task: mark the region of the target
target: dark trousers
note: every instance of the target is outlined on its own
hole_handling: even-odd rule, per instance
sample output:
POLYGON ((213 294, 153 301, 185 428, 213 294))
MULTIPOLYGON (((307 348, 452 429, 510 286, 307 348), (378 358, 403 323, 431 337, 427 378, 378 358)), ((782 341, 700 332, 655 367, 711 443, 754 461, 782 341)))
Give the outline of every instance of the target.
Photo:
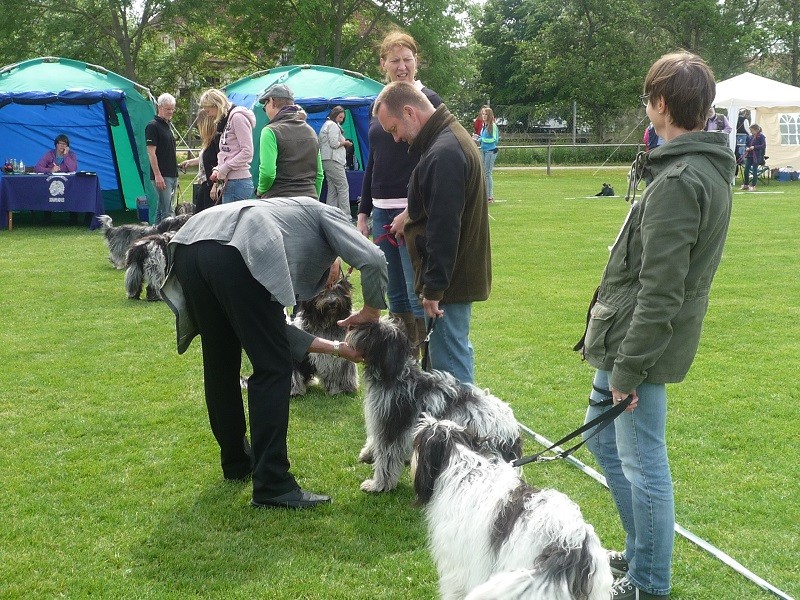
POLYGON ((253 472, 253 499, 258 501, 285 493, 298 486, 289 470, 286 442, 292 366, 283 307, 271 299, 270 294, 250 273, 237 249, 212 241, 203 241, 177 248, 174 264, 175 274, 184 291, 189 313, 199 329, 202 342, 205 394, 211 428, 220 447, 223 473, 226 478, 239 478, 253 472), (240 381, 242 348, 246 352, 254 371, 248 382, 248 405, 252 451, 251 459, 246 437, 246 425, 240 381))

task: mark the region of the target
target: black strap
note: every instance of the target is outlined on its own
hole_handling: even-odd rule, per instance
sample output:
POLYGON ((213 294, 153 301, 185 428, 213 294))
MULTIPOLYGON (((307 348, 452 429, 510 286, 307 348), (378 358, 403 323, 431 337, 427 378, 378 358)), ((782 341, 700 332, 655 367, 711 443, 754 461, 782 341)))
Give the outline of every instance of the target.
POLYGON ((594 401, 589 395, 589 402, 590 406, 595 407, 600 407, 611 406, 613 403, 613 396, 611 391, 598 387, 593 384, 592 386, 595 391, 603 395, 605 399, 598 401, 594 401))
POLYGON ((422 348, 422 352, 421 367, 423 371, 430 371, 430 356, 429 347, 431 335, 435 327, 438 317, 430 318, 427 325, 426 336, 421 344, 422 348))
POLYGON ((614 419, 627 409, 634 397, 630 394, 628 397, 599 416, 556 442, 548 448, 536 454, 520 458, 512 462, 512 466, 517 467, 533 462, 566 458, 574 452, 589 440, 613 422, 614 419), (542 455, 589 430, 597 426, 590 436, 574 446, 557 454, 554 457, 542 458, 542 455))

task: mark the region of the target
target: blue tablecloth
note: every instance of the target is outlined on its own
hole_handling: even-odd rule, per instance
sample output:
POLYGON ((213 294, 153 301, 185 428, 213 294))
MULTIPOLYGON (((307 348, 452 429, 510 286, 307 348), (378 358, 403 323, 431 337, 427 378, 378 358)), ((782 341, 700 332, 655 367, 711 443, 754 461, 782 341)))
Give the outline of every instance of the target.
POLYGON ((94 229, 100 226, 97 216, 104 213, 104 207, 98 179, 95 174, 37 174, 3 175, 0 179, 0 228, 6 228, 8 224, 8 212, 16 211, 80 212, 94 214, 89 228, 94 229))

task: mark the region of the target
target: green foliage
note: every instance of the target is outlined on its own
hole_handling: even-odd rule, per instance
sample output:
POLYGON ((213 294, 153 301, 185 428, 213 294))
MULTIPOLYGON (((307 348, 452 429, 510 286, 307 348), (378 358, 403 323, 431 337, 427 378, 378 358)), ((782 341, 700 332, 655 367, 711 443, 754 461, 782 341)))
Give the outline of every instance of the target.
MULTIPOLYGON (((425 527, 406 470, 396 491, 373 497, 357 489, 371 468, 355 461, 364 436, 361 395, 326 397, 317 390, 291 403, 289 446, 293 472, 309 489, 332 494, 333 504, 314 511, 288 512, 249 509, 250 486, 222 482, 218 448, 209 430, 203 395, 200 339, 181 357, 175 351, 174 317, 165 304, 126 300, 122 272, 111 269, 100 233, 66 225, 66 215, 56 215, 49 227, 23 213, 15 215, 15 230, 0 232, 0 345, 1 485, 0 596, 4 598, 175 598, 351 600, 437 597, 437 576, 426 547, 425 527)), ((800 387, 795 374, 800 345, 800 280, 796 275, 796 237, 800 224, 800 183, 771 183, 760 193, 736 192, 729 238, 713 289, 699 354, 685 383, 669 386, 669 444, 678 522, 794 597, 800 597, 797 575, 800 462, 800 387)), ((624 190, 626 170, 556 169, 549 178, 543 170, 495 170, 496 203, 491 206, 494 287, 489 301, 474 305, 473 324, 477 382, 510 403, 522 422, 553 441, 580 425, 593 372, 570 350, 583 328, 586 307, 629 206, 619 198, 592 198, 603 182, 624 190)), ((679 536, 675 549, 673 597, 685 600, 774 597, 679 536)), ((576 501, 607 547, 620 548, 624 537, 607 491, 564 461, 524 467, 531 484, 561 489, 576 501)), ((589 453, 582 449, 577 458, 596 468, 589 453)), ((540 449, 528 440, 526 452, 540 449)))
MULTIPOLYGON (((550 149, 550 160, 552 165, 582 165, 593 164, 630 165, 633 161, 637 151, 637 147, 615 147, 611 146, 601 147, 552 145, 550 149)), ((548 151, 547 147, 531 148, 506 148, 502 147, 497 157, 496 166, 547 166, 548 151)))

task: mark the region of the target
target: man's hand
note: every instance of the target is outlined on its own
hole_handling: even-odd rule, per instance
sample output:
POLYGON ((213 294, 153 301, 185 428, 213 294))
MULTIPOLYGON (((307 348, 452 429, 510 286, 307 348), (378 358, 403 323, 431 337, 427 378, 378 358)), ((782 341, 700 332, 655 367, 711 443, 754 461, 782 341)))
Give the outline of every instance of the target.
POLYGON ((391 224, 389 231, 392 234, 397 238, 398 242, 404 242, 404 227, 406 222, 408 218, 408 212, 407 207, 399 214, 394 218, 391 224))
POLYGON ((166 188, 166 184, 164 178, 159 174, 155 176, 155 187, 160 191, 165 189, 166 188))
POLYGON ((445 314, 443 310, 439 308, 439 301, 423 298, 422 301, 423 308, 426 314, 431 318, 435 318, 444 317, 445 314))
POLYGON ((340 327, 347 328, 361 324, 378 321, 381 313, 380 309, 370 307, 365 305, 360 311, 351 315, 345 319, 338 321, 337 323, 340 327))

